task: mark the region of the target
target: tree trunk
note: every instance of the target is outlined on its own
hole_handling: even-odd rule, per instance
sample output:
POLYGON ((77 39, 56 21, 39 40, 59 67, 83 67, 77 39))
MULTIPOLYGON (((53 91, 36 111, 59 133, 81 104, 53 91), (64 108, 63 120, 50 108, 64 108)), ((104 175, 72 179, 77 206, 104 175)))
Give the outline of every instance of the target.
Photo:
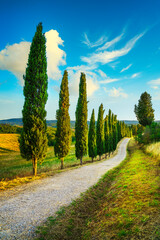
POLYGON ((61 158, 61 169, 65 168, 64 167, 64 158, 61 158))
POLYGON ((101 161, 101 155, 99 155, 99 161, 101 161))
POLYGON ((80 165, 84 164, 82 162, 82 156, 80 159, 80 165))
POLYGON ((92 163, 94 159, 94 158, 93 156, 92 159, 92 163))
POLYGON ((33 168, 33 175, 36 176, 37 174, 37 158, 35 157, 34 156, 32 160, 33 168))

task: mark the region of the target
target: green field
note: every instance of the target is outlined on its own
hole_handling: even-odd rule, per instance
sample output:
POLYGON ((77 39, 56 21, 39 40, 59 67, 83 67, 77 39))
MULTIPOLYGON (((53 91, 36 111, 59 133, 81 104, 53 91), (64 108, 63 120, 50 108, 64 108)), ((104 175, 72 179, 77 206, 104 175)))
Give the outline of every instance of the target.
POLYGON ((141 150, 136 144, 134 140, 131 140, 128 146, 128 154, 126 158, 119 166, 108 172, 106 174, 96 185, 88 190, 82 197, 75 201, 70 206, 60 209, 56 218, 50 217, 46 223, 38 229, 38 239, 45 240, 51 239, 58 240, 62 239, 75 240, 83 240, 96 239, 100 240, 109 239, 160 239, 160 190, 160 177, 159 179, 160 168, 159 159, 148 155, 141 150))

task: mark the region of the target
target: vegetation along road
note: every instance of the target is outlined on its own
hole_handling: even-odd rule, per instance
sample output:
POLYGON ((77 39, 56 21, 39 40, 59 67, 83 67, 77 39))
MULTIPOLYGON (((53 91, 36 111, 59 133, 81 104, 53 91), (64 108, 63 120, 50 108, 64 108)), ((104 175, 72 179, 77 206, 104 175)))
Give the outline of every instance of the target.
POLYGON ((0 193, 0 213, 1 211, 0 220, 0 239, 28 239, 34 235, 35 228, 39 225, 44 221, 50 216, 55 214, 59 209, 62 206, 69 204, 73 200, 80 196, 80 192, 81 193, 85 191, 99 180, 101 176, 111 169, 116 166, 125 158, 126 154, 126 148, 129 138, 125 138, 121 143, 119 147, 117 155, 107 160, 89 165, 83 166, 77 169, 71 170, 58 174, 53 177, 49 177, 45 179, 38 180, 34 182, 11 189, 0 193))

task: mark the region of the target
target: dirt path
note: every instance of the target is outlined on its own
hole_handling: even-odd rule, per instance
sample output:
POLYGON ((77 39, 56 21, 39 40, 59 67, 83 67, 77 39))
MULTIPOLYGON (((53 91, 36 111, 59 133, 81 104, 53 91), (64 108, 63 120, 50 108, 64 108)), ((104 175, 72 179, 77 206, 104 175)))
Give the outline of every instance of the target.
POLYGON ((85 192, 88 188, 96 183, 100 178, 103 175, 109 170, 116 166, 125 158, 126 154, 126 146, 129 140, 130 139, 125 138, 122 142, 119 147, 117 155, 110 159, 102 162, 94 163, 89 165, 83 166, 77 169, 71 170, 57 174, 54 176, 43 179, 5 191, 0 193, 0 239, 6 240, 7 239, 19 239, 23 240, 30 239, 30 237, 34 235, 34 231, 36 227, 46 220, 47 217, 54 215, 57 210, 62 206, 67 205, 74 199, 80 196, 80 193, 85 192))

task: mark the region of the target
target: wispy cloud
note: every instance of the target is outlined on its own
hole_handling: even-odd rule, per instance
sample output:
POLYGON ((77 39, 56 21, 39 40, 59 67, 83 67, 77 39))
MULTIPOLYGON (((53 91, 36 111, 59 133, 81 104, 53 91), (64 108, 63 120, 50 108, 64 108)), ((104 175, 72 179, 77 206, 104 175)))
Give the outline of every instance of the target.
POLYGON ((110 41, 106 42, 103 46, 97 49, 96 51, 102 51, 107 49, 121 40, 124 34, 123 32, 122 34, 121 34, 115 38, 110 41))
POLYGON ((82 42, 90 48, 98 47, 99 46, 103 44, 107 39, 107 37, 103 36, 100 38, 95 42, 91 42, 88 37, 86 33, 84 33, 84 39, 86 40, 82 41, 82 42))
POLYGON ((98 63, 105 64, 113 61, 118 58, 127 54, 132 50, 136 43, 144 34, 144 32, 136 36, 129 41, 127 43, 124 47, 118 50, 110 51, 102 51, 97 53, 93 53, 87 57, 81 57, 81 60, 85 62, 90 65, 93 65, 98 63))
POLYGON ((160 84, 160 78, 157 78, 159 79, 152 80, 147 83, 152 87, 150 88, 152 88, 156 90, 157 89, 159 89, 158 85, 159 87, 160 84))
POLYGON ((132 79, 138 77, 139 77, 141 73, 135 73, 134 74, 133 73, 131 77, 132 79))
MULTIPOLYGON (((24 84, 23 79, 23 75, 25 74, 26 64, 27 66, 28 56, 29 52, 31 43, 30 42, 22 41, 23 42, 12 44, 14 45, 7 45, 4 49, 0 51, 0 70, 7 70, 13 73, 18 79, 20 84, 22 85, 24 84)), ((46 38, 47 62, 48 69, 47 70, 49 78, 53 79, 54 80, 58 80, 62 77, 60 69, 59 71, 59 66, 61 65, 65 65, 66 63, 66 54, 63 50, 59 48, 59 45, 63 45, 63 40, 59 37, 59 33, 55 30, 51 30, 45 33, 46 38)))
POLYGON ((113 88, 109 90, 105 88, 104 89, 107 94, 108 92, 108 94, 110 97, 119 98, 119 97, 126 98, 128 97, 128 94, 124 92, 125 91, 121 88, 117 88, 113 87, 113 88))
POLYGON ((127 67, 123 68, 120 72, 121 73, 129 69, 132 65, 133 64, 129 64, 127 67))

